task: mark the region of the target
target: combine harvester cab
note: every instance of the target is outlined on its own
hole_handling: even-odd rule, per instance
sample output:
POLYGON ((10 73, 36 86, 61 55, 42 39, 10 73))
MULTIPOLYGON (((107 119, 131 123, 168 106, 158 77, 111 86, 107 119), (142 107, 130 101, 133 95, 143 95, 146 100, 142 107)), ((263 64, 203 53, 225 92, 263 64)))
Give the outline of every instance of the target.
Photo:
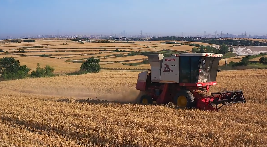
POLYGON ((210 86, 214 86, 217 84, 216 79, 218 70, 219 60, 222 58, 223 54, 203 53, 185 53, 177 55, 173 55, 170 57, 164 57, 163 54, 154 54, 147 56, 151 67, 151 71, 145 71, 138 74, 136 89, 142 92, 142 94, 140 97, 139 103, 144 104, 150 104, 154 103, 159 104, 166 104, 170 102, 174 103, 177 107, 182 108, 195 108, 203 110, 217 110, 223 105, 229 103, 246 102, 241 90, 237 91, 231 91, 211 93, 211 95, 207 96, 210 86))

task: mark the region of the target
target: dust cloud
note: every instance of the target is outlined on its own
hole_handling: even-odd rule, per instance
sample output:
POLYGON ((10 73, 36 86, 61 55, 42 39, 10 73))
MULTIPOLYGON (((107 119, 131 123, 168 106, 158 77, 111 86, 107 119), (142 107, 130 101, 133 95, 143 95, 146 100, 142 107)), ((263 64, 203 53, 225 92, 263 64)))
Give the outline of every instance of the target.
POLYGON ((136 90, 121 90, 118 92, 116 92, 108 94, 104 94, 97 96, 97 99, 110 101, 114 102, 125 103, 138 103, 139 99, 141 94, 140 91, 136 90))
POLYGON ((79 101, 91 99, 89 100, 98 100, 114 102, 123 103, 138 103, 141 94, 140 91, 134 89, 124 88, 114 91, 109 92, 97 91, 91 91, 83 87, 79 87, 73 88, 74 87, 62 88, 40 87, 39 87, 35 89, 26 89, 18 91, 22 93, 32 94, 43 95, 48 96, 59 97, 59 99, 70 99, 68 98, 74 99, 79 101))
POLYGON ((55 88, 55 89, 41 88, 40 87, 37 89, 26 90, 22 90, 19 92, 24 93, 33 94, 49 96, 57 97, 74 98, 83 99, 91 97, 95 97, 95 93, 89 91, 85 89, 79 89, 67 88, 61 89, 55 88))

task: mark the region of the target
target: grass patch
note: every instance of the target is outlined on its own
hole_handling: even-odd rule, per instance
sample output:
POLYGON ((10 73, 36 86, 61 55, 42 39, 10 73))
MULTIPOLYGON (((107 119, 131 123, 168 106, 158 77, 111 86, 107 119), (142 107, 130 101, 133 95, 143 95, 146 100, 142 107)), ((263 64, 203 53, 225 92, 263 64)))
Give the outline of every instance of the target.
POLYGON ((66 75, 79 75, 86 74, 86 72, 84 71, 74 71, 76 72, 66 73, 66 75))
POLYGON ((261 53, 257 55, 248 55, 249 60, 250 59, 253 59, 259 57, 261 57, 267 55, 267 53, 261 53))
POLYGON ((227 58, 236 57, 237 55, 238 54, 234 53, 229 52, 223 55, 223 59, 227 58))
POLYGON ((148 59, 143 59, 143 61, 135 63, 121 63, 124 65, 133 66, 137 66, 143 64, 149 64, 149 63, 148 59))
POLYGON ((224 66, 219 66, 219 69, 224 70, 238 70, 253 69, 267 69, 267 65, 259 63, 251 63, 253 64, 249 64, 246 66, 230 66, 232 65, 225 66, 223 65, 224 66))

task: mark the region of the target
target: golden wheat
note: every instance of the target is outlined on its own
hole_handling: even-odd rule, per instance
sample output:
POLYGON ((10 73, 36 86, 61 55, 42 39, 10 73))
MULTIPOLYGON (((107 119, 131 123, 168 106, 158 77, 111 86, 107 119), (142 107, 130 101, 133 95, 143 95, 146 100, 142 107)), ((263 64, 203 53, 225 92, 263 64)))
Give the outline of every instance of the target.
MULTIPOLYGON (((4 53, 1 54, 0 57, 14 57, 21 62, 22 65, 26 65, 33 70, 34 70, 39 62, 42 66, 49 65, 55 68, 55 73, 63 74, 62 73, 78 71, 82 63, 78 63, 64 62, 67 60, 85 59, 91 57, 100 57, 102 61, 112 61, 121 62, 119 68, 139 68, 135 66, 123 65, 121 64, 127 60, 138 59, 147 59, 147 57, 140 55, 114 58, 112 55, 117 54, 128 54, 129 52, 124 51, 157 51, 165 49, 169 49, 181 51, 191 51, 192 47, 188 45, 176 46, 172 46, 168 44, 161 44, 160 41, 150 41, 152 42, 137 41, 134 43, 89 43, 81 44, 77 42, 73 42, 69 40, 46 40, 38 39, 33 43, 13 43, 2 45, 0 47, 5 51, 9 52, 8 56, 4 53), (17 53, 13 52, 21 48, 25 48, 25 52, 21 53, 17 53), (44 57, 38 57, 44 54, 49 55, 56 58, 44 57), (36 48, 36 46, 43 46, 43 48, 36 48), (120 52, 115 52, 116 49, 120 50, 120 52), (67 45, 63 45, 63 43, 68 43, 67 45), (23 54, 23 56, 19 55, 23 54)), ((117 67, 116 63, 102 66, 102 67, 106 68, 111 65, 113 67, 117 67)), ((150 65, 140 65, 146 68, 150 65)), ((135 62, 140 62, 139 60, 135 62)))
POLYGON ((134 90, 138 72, 101 72, 97 74, 90 74, 75 76, 64 76, 49 78, 28 79, 9 81, 4 81, 0 83, 1 92, 0 96, 0 145, 3 146, 107 146, 265 146, 267 142, 267 122, 266 103, 264 104, 267 82, 266 78, 267 70, 245 70, 243 71, 225 71, 218 73, 218 85, 211 88, 211 91, 238 89, 243 89, 245 95, 249 101, 248 103, 223 107, 219 112, 213 112, 194 110, 179 110, 164 106, 148 106, 128 104, 98 102, 87 101, 88 96, 92 98, 97 97, 108 100, 120 100, 123 102, 131 102, 139 93, 134 90))

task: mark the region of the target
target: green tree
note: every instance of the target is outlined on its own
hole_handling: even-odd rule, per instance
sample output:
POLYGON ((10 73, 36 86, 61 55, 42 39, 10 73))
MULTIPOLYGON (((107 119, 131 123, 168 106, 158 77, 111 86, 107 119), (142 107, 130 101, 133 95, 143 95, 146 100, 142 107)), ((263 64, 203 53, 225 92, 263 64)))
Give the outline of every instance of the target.
POLYGON ((31 77, 49 77, 54 76, 54 72, 53 74, 54 71, 54 68, 53 68, 48 65, 45 66, 45 68, 41 68, 39 63, 37 63, 37 67, 36 70, 31 72, 31 77))
POLYGON ((267 63, 267 57, 261 57, 259 60, 260 63, 265 64, 267 63))
POLYGON ((233 51, 233 47, 231 47, 230 50, 231 54, 233 51))
POLYGON ((52 67, 48 65, 46 65, 44 69, 45 69, 45 75, 50 77, 53 76, 54 76, 54 70, 56 70, 52 67))
POLYGON ((2 57, 4 58, 0 59, 0 70, 1 78, 6 79, 4 80, 17 79, 21 79, 27 77, 30 70, 26 65, 21 66, 19 60, 15 60, 15 58, 11 57, 2 57))
POLYGON ((200 47, 200 51, 198 52, 202 53, 205 53, 205 48, 202 44, 200 47))
POLYGON ((220 52, 219 51, 217 48, 213 47, 211 47, 214 54, 215 52, 216 54, 220 52))
POLYGON ((246 66, 249 64, 249 56, 245 56, 247 57, 243 57, 241 61, 240 60, 241 65, 246 66))
POLYGON ((220 53, 221 54, 225 54, 229 52, 229 49, 227 45, 224 44, 220 46, 219 54, 220 53))
POLYGON ((88 59, 81 65, 80 70, 81 72, 88 73, 98 73, 100 70, 100 64, 99 66, 100 59, 96 59, 93 57, 92 57, 88 59))
POLYGON ((213 52, 213 50, 211 46, 206 46, 206 52, 209 53, 213 52))
POLYGON ((197 53, 198 52, 198 48, 197 47, 193 47, 192 50, 193 53, 197 53))

